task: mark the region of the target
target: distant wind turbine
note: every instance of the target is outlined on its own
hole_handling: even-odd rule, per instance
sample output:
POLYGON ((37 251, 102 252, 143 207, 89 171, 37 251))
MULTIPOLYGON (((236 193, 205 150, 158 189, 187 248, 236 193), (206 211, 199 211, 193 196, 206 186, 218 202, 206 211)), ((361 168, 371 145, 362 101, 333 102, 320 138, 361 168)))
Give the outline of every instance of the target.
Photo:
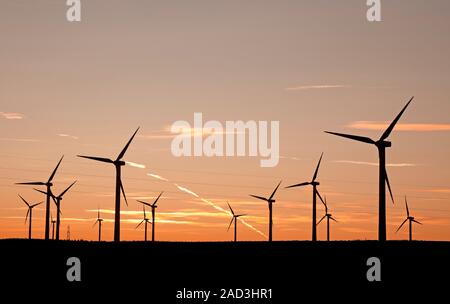
POLYGON ((143 204, 143 213, 144 217, 142 221, 137 225, 135 229, 139 228, 144 222, 144 239, 146 243, 147 241, 147 224, 148 224, 150 220, 146 217, 145 207, 143 204))
POLYGON ((396 232, 398 232, 407 221, 409 221, 409 241, 412 241, 412 222, 414 222, 418 224, 422 225, 422 223, 416 220, 415 219, 414 217, 410 216, 407 200, 405 195, 405 203, 407 216, 406 218, 398 228, 396 232))
POLYGON ((23 197, 19 195, 19 196, 23 202, 27 205, 28 208, 25 220, 25 224, 27 222, 28 216, 29 218, 29 229, 28 238, 31 239, 32 237, 32 214, 33 208, 43 203, 43 202, 38 203, 30 205, 23 197))
POLYGON ((232 215, 232 218, 227 230, 228 232, 230 228, 234 221, 234 242, 237 242, 237 221, 239 217, 246 216, 245 214, 235 214, 232 208, 229 203, 227 203, 232 215))
POLYGON ((411 97, 411 98, 400 112, 391 123, 379 139, 378 141, 375 141, 371 138, 353 135, 332 132, 324 131, 327 133, 361 142, 371 144, 376 146, 378 150, 379 158, 379 211, 378 234, 379 241, 386 241, 386 183, 393 203, 394 199, 389 181, 386 169, 386 148, 391 147, 391 142, 386 140, 389 136, 397 123, 406 109, 414 98, 415 97, 411 97))
POLYGON ((103 219, 100 216, 100 209, 98 209, 98 213, 97 218, 93 226, 95 226, 98 222, 99 227, 98 232, 98 241, 101 242, 101 232, 103 219))
POLYGON ((252 197, 262 200, 266 201, 268 203, 269 211, 269 242, 273 241, 272 240, 272 229, 273 225, 272 216, 272 204, 276 202, 275 201, 273 198, 281 183, 281 180, 269 198, 267 198, 255 195, 249 195, 252 197))
POLYGON ((114 242, 120 242, 120 207, 121 209, 120 200, 120 195, 121 191, 127 205, 128 205, 123 185, 121 178, 121 167, 125 166, 125 162, 122 160, 128 148, 139 129, 138 127, 132 136, 116 159, 117 160, 113 160, 106 158, 89 156, 77 155, 80 157, 97 161, 101 162, 110 163, 114 165, 116 169, 116 177, 115 200, 115 212, 114 235, 114 242))
MULTIPOLYGON (((60 238, 60 224, 61 206, 61 202, 63 198, 63 197, 66 193, 77 181, 75 181, 69 186, 60 194, 57 196, 56 196, 52 193, 50 193, 51 196, 57 208, 56 221, 56 240, 59 240, 60 238)), ((36 189, 34 189, 34 190, 47 195, 47 192, 36 189)))
MULTIPOLYGON (((164 192, 161 192, 152 204, 150 204, 144 201, 138 200, 137 199, 138 202, 151 208, 152 216, 152 221, 151 219, 152 227, 152 242, 156 241, 155 240, 155 220, 156 220, 155 216, 156 208, 158 207, 157 204, 157 203, 161 196, 164 192)), ((146 226, 148 221, 146 221, 145 224, 145 231, 147 231, 147 230, 146 226)), ((145 208, 144 210, 144 221, 145 219, 145 208)), ((146 241, 147 239, 146 235, 145 237, 146 241)), ((144 234, 147 235, 147 232, 144 234)), ((143 222, 139 223, 142 224, 142 223, 143 222)))
POLYGON ((317 227, 326 217, 327 221, 327 241, 330 241, 330 219, 336 222, 338 221, 332 217, 332 214, 328 213, 328 207, 326 197, 324 197, 324 201, 323 203, 325 207, 325 215, 321 218, 317 224, 317 227))
POLYGON ((316 241, 317 239, 317 223, 317 217, 316 213, 317 213, 316 209, 317 201, 317 196, 319 197, 321 201, 325 204, 317 188, 320 184, 318 181, 316 181, 318 174, 319 169, 323 155, 323 153, 322 153, 316 168, 312 179, 311 182, 305 182, 297 184, 296 184, 286 187, 287 188, 301 187, 303 186, 312 185, 313 189, 313 198, 312 219, 312 241, 316 241))
POLYGON ((53 219, 52 215, 51 213, 51 217, 52 231, 52 240, 54 240, 54 236, 55 228, 56 220, 53 219))
POLYGON ((47 182, 33 182, 17 183, 15 184, 22 185, 35 185, 46 186, 47 188, 46 194, 46 198, 45 227, 45 240, 49 240, 50 220, 50 208, 51 188, 53 185, 52 181, 62 160, 64 156, 62 156, 53 172, 52 173, 47 182))

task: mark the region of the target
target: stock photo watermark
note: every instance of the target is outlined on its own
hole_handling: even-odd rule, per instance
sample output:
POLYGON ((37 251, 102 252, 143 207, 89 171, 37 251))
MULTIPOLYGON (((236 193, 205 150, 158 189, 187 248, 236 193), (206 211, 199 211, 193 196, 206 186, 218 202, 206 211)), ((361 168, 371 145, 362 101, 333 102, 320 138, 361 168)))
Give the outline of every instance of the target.
POLYGON ((171 151, 174 156, 179 157, 183 156, 232 157, 236 156, 241 157, 245 156, 256 157, 261 157, 260 164, 261 167, 276 167, 279 161, 279 121, 256 121, 250 120, 246 122, 242 121, 226 121, 224 126, 220 121, 211 120, 203 123, 203 114, 198 112, 194 114, 194 121, 192 126, 188 121, 180 120, 173 123, 171 127, 171 132, 176 135, 172 141, 171 146, 171 151))
POLYGON ((367 21, 372 22, 378 22, 382 21, 381 12, 381 0, 367 0, 366 4, 369 7, 366 14, 367 21))
POLYGON ((81 20, 81 0, 67 0, 65 4, 69 7, 68 8, 66 12, 66 17, 67 21, 72 22, 80 22, 81 20))

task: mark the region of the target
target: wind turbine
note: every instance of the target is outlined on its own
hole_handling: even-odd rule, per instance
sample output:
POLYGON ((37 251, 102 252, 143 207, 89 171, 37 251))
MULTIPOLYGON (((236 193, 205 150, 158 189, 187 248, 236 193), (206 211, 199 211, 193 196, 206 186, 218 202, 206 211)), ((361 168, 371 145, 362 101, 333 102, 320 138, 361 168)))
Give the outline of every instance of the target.
MULTIPOLYGON (((52 193, 50 193, 51 196, 56 205, 57 209, 56 222, 56 240, 59 240, 60 238, 60 224, 61 206, 61 202, 65 193, 78 181, 74 181, 70 186, 65 189, 62 193, 57 196, 56 196, 52 193)), ((34 190, 44 194, 47 194, 47 192, 36 189, 34 189, 34 190)))
POLYGON ((346 134, 324 131, 327 133, 361 142, 371 144, 376 146, 378 150, 379 158, 379 212, 378 233, 379 241, 386 241, 386 184, 387 184, 392 202, 394 202, 394 200, 387 173, 386 168, 386 148, 391 147, 391 142, 386 140, 389 136, 392 131, 404 112, 414 98, 415 97, 411 97, 411 98, 400 112, 391 123, 381 136, 377 142, 372 139, 367 137, 346 134))
POLYGON ((258 199, 266 201, 268 203, 269 211, 269 242, 273 241, 272 240, 272 229, 273 225, 272 218, 272 204, 276 202, 275 201, 273 198, 281 183, 281 180, 269 198, 261 197, 262 196, 250 195, 250 196, 258 199))
POLYGON ((330 241, 330 219, 336 222, 338 221, 332 217, 332 214, 328 213, 328 208, 327 204, 326 197, 324 197, 324 201, 323 203, 325 207, 325 215, 321 218, 317 224, 317 227, 326 217, 327 219, 327 241, 330 241))
MULTIPOLYGON (((159 199, 164 192, 161 192, 152 204, 150 204, 144 201, 138 200, 137 200, 138 202, 151 208, 152 216, 152 222, 151 220, 152 226, 152 242, 156 241, 155 240, 155 214, 157 206, 158 205, 156 205, 159 199)), ((145 219, 145 208, 144 210, 144 221, 145 219)), ((147 221, 146 220, 145 225, 147 225, 147 221)), ((147 228, 144 229, 147 231, 147 228)), ((147 239, 147 237, 144 238, 147 239)), ((142 225, 142 222, 141 223, 142 225)))
POLYGON ((313 198, 312 219, 312 241, 316 241, 317 239, 317 232, 316 228, 317 224, 316 217, 317 217, 316 213, 317 197, 318 196, 322 202, 323 204, 324 202, 317 188, 320 184, 316 179, 323 155, 323 153, 322 153, 316 168, 312 179, 311 182, 305 182, 297 184, 292 185, 285 188, 287 188, 300 187, 310 185, 313 187, 313 198))
POLYGON ((121 209, 120 200, 120 191, 124 197, 126 203, 128 207, 128 205, 126 197, 121 178, 121 167, 125 166, 125 162, 122 160, 128 148, 139 129, 138 127, 132 136, 118 156, 114 161, 108 158, 97 157, 78 155, 76 156, 97 161, 101 162, 110 163, 114 165, 116 170, 116 176, 115 199, 115 212, 114 235, 114 242, 120 242, 120 207, 121 209))
POLYGON ((54 240, 54 236, 55 228, 56 220, 53 219, 52 214, 51 216, 52 232, 52 240, 54 240))
POLYGON ((62 160, 64 156, 62 156, 53 172, 52 173, 47 182, 33 182, 17 183, 15 184, 22 185, 35 185, 46 186, 47 188, 46 194, 46 198, 45 227, 45 240, 49 240, 50 220, 50 208, 51 188, 53 185, 52 181, 62 160))
POLYGON ((239 217, 246 216, 245 214, 235 214, 229 203, 227 203, 232 215, 232 218, 227 230, 228 232, 234 220, 234 242, 237 242, 237 220, 239 217))
MULTIPOLYGON (((144 224, 144 237, 145 243, 147 240, 147 225, 150 220, 146 217, 145 207, 143 204, 143 209, 144 217, 142 221, 137 225, 135 229, 137 229, 143 222, 144 224)), ((152 243, 154 240, 155 239, 152 239, 152 243)))
POLYGON ((418 224, 422 225, 422 223, 416 220, 415 219, 414 217, 410 216, 407 200, 405 195, 405 203, 407 215, 406 219, 405 219, 399 227, 396 232, 398 232, 407 221, 409 221, 409 241, 412 241, 412 222, 414 222, 418 224))
POLYGON ((98 208, 98 215, 96 221, 93 226, 94 226, 98 223, 99 225, 98 236, 98 240, 100 243, 101 239, 101 228, 103 220, 100 216, 100 211, 98 208))
POLYGON ((27 222, 28 217, 29 215, 29 229, 28 238, 31 239, 32 233, 32 212, 33 208, 43 203, 43 202, 38 203, 30 205, 23 197, 19 195, 19 196, 23 202, 27 205, 28 209, 26 216, 25 223, 27 222))

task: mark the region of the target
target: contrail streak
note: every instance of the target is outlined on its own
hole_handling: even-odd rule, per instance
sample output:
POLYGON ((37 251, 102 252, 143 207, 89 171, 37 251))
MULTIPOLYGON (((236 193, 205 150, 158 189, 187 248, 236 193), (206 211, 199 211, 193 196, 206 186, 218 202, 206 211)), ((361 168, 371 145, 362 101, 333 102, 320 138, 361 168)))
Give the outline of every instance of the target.
POLYGON ((159 175, 150 173, 147 173, 148 176, 161 180, 165 181, 169 181, 169 180, 159 175))
POLYGON ((136 168, 145 169, 146 167, 145 165, 132 162, 128 161, 126 161, 126 165, 127 164, 131 166, 136 168))
MULTIPOLYGON (((230 216, 232 215, 229 211, 224 209, 210 200, 200 197, 197 193, 179 185, 175 183, 172 184, 175 186, 181 191, 191 195, 199 199, 203 202, 209 205, 215 209, 220 212, 225 213, 230 216)), ((246 226, 262 236, 266 238, 268 237, 262 232, 253 226, 242 219, 237 219, 239 220, 246 226)), ((166 179, 158 175, 148 174, 146 175, 153 177, 157 179, 169 181, 166 179)))

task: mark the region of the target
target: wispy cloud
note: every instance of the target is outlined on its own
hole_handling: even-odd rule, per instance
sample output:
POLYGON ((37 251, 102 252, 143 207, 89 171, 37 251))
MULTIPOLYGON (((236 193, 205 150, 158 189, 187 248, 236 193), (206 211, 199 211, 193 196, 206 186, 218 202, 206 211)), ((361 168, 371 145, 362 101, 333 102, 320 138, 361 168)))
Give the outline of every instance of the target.
POLYGON ((154 139, 170 139, 181 136, 184 137, 204 137, 209 136, 214 134, 217 135, 237 134, 241 134, 243 133, 236 130, 229 131, 225 130, 220 131, 216 130, 211 130, 199 128, 183 128, 180 132, 172 133, 170 127, 167 127, 165 130, 155 131, 148 134, 138 135, 138 138, 151 140, 154 139))
POLYGON ((436 193, 446 193, 444 194, 450 193, 450 188, 440 188, 436 189, 427 189, 421 190, 425 192, 436 193))
POLYGON ((158 179, 164 181, 169 181, 169 180, 159 175, 150 173, 147 173, 147 175, 156 179, 158 179))
MULTIPOLYGON (((379 164, 375 162, 365 162, 361 161, 343 160, 336 160, 331 162, 338 163, 342 163, 358 165, 377 166, 379 166, 379 164)), ((413 167, 417 166, 417 164, 407 163, 389 163, 385 165, 388 167, 413 167)))
MULTIPOLYGON (((450 131, 450 124, 429 124, 425 123, 421 124, 414 124, 398 123, 395 128, 396 131, 424 132, 433 132, 446 131, 450 131)), ((390 123, 390 122, 361 121, 360 121, 356 121, 346 126, 353 129, 370 130, 375 130, 379 131, 382 130, 386 130, 390 123)))
POLYGON ((25 115, 21 113, 9 112, 0 112, 0 117, 1 115, 4 119, 13 120, 20 120, 26 117, 25 116, 25 115))
POLYGON ((58 135, 56 136, 68 138, 76 140, 80 139, 79 138, 79 137, 63 133, 58 133, 60 134, 56 134, 58 135))
POLYGON ((351 85, 339 84, 322 84, 318 85, 302 85, 298 86, 290 87, 285 88, 286 91, 295 91, 310 90, 329 89, 348 88, 352 88, 352 86, 351 85))
POLYGON ((5 141, 22 142, 40 142, 40 140, 35 139, 19 138, 0 138, 0 141, 5 141))
POLYGON ((147 168, 146 167, 145 165, 133 162, 127 161, 124 162, 132 167, 143 169, 147 168))

